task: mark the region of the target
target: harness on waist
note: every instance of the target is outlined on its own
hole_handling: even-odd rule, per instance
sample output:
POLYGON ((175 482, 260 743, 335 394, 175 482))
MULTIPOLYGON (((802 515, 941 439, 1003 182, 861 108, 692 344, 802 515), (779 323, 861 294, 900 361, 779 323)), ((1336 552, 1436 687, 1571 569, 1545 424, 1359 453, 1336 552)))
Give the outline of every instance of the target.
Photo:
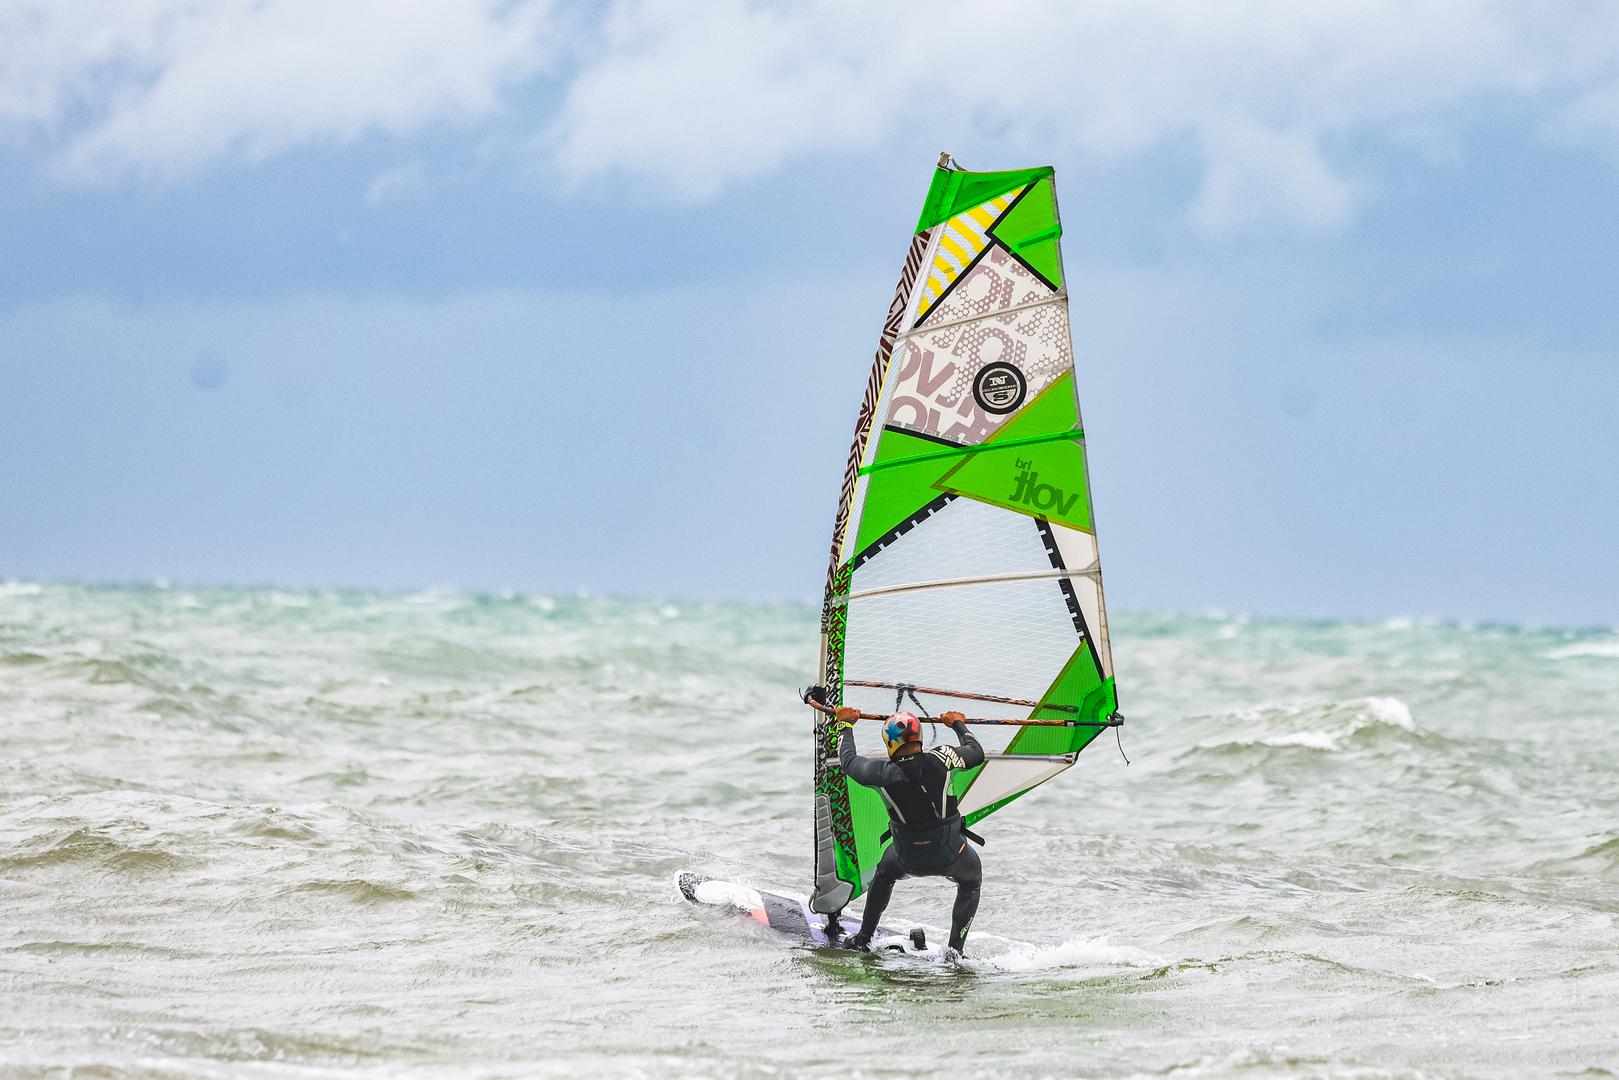
POLYGON ((967 830, 961 815, 955 813, 946 819, 913 825, 891 820, 889 832, 884 835, 892 837, 894 851, 901 866, 910 872, 927 874, 946 870, 956 862, 965 846, 964 836, 982 845, 982 839, 967 830))
MULTIPOLYGON (((883 832, 879 838, 879 843, 901 835, 895 831, 895 826, 902 830, 937 828, 945 824, 944 820, 919 826, 907 826, 891 821, 891 828, 883 832)), ((986 840, 980 835, 961 824, 956 831, 963 837, 982 847, 987 845, 986 840)), ((965 822, 958 814, 956 820, 965 822)))

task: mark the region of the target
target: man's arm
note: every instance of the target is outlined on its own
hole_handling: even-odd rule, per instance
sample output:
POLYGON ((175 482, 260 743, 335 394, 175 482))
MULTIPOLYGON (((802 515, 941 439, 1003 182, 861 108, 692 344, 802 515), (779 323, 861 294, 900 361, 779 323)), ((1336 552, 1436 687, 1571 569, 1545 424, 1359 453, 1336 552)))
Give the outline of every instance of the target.
POLYGON ((852 721, 859 711, 845 706, 837 710, 838 722, 843 725, 839 741, 839 754, 840 764, 845 774, 858 783, 870 787, 885 787, 904 779, 904 773, 891 762, 860 757, 855 746, 852 721))
POLYGON ((964 722, 965 718, 961 712, 952 710, 941 714, 940 721, 948 724, 956 735, 960 744, 960 756, 963 762, 962 768, 971 768, 983 764, 985 757, 983 749, 964 722))

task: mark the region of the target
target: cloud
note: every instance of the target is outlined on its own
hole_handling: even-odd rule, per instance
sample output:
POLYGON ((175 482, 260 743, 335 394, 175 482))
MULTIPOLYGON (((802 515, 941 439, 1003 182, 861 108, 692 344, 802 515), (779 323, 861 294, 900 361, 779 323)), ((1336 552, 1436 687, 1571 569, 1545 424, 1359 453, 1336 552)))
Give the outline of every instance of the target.
MULTIPOLYGON (((1610 147, 1619 121, 1619 5, 1573 0, 1529 7, 1485 0, 1228 0, 1218 5, 1161 0, 894 3, 619 0, 608 8, 553 9, 548 0, 474 0, 452 4, 399 4, 373 0, 130 0, 110 5, 0 0, 0 136, 43 151, 62 178, 79 183, 174 182, 226 161, 258 161, 308 144, 338 146, 375 133, 408 145, 436 127, 531 138, 544 173, 571 189, 615 178, 670 201, 707 202, 744 182, 820 156, 862 156, 949 148, 978 161, 1077 158, 1106 168, 1167 147, 1197 164, 1200 187, 1186 207, 1191 224, 1212 235, 1275 222, 1325 230, 1342 225, 1382 187, 1401 150, 1425 162, 1453 155, 1468 124, 1509 109, 1558 141, 1610 147)), ((403 193, 381 177, 375 198, 403 193)))
POLYGON ((421 161, 414 161, 378 174, 369 185, 362 201, 365 206, 378 206, 390 203, 416 200, 425 196, 432 188, 421 161))
MULTIPOLYGON (((1205 231, 1218 233, 1273 218, 1328 228, 1343 222, 1377 185, 1322 150, 1328 144, 1430 126, 1436 116, 1505 96, 1527 101, 1579 91, 1619 61, 1619 7, 1576 3, 1529 9, 1490 3, 1238 0, 1213 6, 1156 0, 988 5, 966 0, 900 7, 825 0, 778 6, 723 0, 694 8, 661 0, 627 0, 606 23, 601 44, 572 78, 548 136, 560 174, 577 185, 613 173, 656 180, 671 197, 708 200, 730 185, 818 153, 872 153, 891 141, 975 142, 979 151, 1050 158, 1067 152, 1117 162, 1167 143, 1197 147, 1205 173, 1190 218, 1205 231)), ((1606 115, 1606 103, 1594 98, 1585 113, 1606 115)))
POLYGON ((1263 219, 1276 216, 1308 226, 1329 227, 1344 223, 1366 191, 1365 184, 1335 174, 1323 159, 1313 133, 1276 130, 1245 116, 1235 116, 1221 122, 1209 121, 1202 126, 1205 177, 1189 214, 1193 223, 1207 233, 1216 233, 1258 224, 1263 219))
POLYGON ((1604 84, 1596 86, 1574 99, 1548 121, 1546 127, 1548 136, 1565 145, 1580 146, 1594 142, 1605 145, 1611 152, 1619 149, 1619 77, 1604 84))
POLYGON ((169 182, 224 160, 258 161, 310 143, 345 143, 372 132, 405 139, 436 123, 486 124, 501 112, 507 88, 531 76, 552 57, 544 35, 548 6, 538 1, 400 4, 371 0, 130 0, 113 6, 0 1, 0 123, 33 131, 56 143, 56 167, 65 178, 90 184, 138 177, 169 182))
POLYGON ((653 179, 676 198, 707 200, 734 182, 772 171, 802 154, 870 148, 893 126, 893 103, 902 102, 912 66, 889 68, 879 63, 888 42, 902 42, 906 20, 896 8, 842 3, 772 7, 726 0, 697 5, 621 3, 602 28, 602 44, 569 84, 561 111, 545 140, 564 178, 579 183, 616 171, 653 179))

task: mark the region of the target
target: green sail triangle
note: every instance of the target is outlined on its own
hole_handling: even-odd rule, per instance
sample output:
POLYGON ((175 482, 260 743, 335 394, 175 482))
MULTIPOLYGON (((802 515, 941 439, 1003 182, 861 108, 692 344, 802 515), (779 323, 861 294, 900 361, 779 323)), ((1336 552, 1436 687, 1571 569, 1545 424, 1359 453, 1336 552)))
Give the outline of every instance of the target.
POLYGON ((1058 241, 1062 231, 1058 218, 1052 179, 1048 176, 1036 184, 1004 213, 990 229, 990 233, 1055 291, 1062 286, 1062 270, 1058 241))
POLYGON ((916 230, 921 232, 1000 195, 1054 174, 1050 166, 1027 169, 978 173, 952 169, 936 169, 916 230))
MULTIPOLYGON (((1091 648, 1082 641, 1041 699, 1040 705, 1031 713, 1031 719, 1105 721, 1117 707, 1111 695, 1112 679, 1102 677, 1091 648)), ((1102 730, 1096 726, 1077 727, 1023 727, 1008 744, 1007 753, 1038 754, 1064 754, 1078 751, 1102 730)))
POLYGON ((863 470, 868 475, 868 483, 852 554, 860 552, 941 495, 941 489, 935 486, 941 467, 939 452, 948 449, 936 441, 915 436, 898 429, 884 428, 881 433, 877 451, 870 466, 863 470))
POLYGON ((945 473, 936 483, 939 489, 1089 532, 1093 529, 1081 433, 1078 429, 1072 374, 1066 371, 1011 417, 988 440, 945 473))
MULTIPOLYGON (((1114 678, 1102 678, 1088 644, 1081 642, 1030 716, 1037 719, 1078 719, 1092 721, 1106 721, 1117 709, 1114 678), (1077 712, 1052 706, 1077 707, 1077 712)), ((1023 727, 1007 746, 1006 754, 1048 755, 1076 753, 1096 738, 1104 729, 1094 726, 1070 727, 1023 727)), ((969 825, 1006 806, 1032 788, 1025 788, 967 815, 969 825)))

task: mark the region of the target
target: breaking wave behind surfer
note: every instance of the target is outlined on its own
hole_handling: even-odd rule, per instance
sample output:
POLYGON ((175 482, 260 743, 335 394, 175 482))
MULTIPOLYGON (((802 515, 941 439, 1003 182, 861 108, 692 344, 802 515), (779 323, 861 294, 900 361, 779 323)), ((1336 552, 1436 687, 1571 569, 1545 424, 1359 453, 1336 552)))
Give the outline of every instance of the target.
POLYGON ((854 742, 854 721, 860 717, 860 710, 845 706, 835 710, 841 768, 851 780, 878 791, 888 809, 892 842, 875 868, 858 932, 844 943, 850 948, 867 950, 897 881, 908 876, 944 876, 958 885, 947 948, 960 955, 979 901, 982 873, 981 861, 971 846, 950 782, 951 772, 979 767, 985 760, 983 748, 968 730, 961 712, 949 711, 938 717, 957 735, 960 747, 942 746, 924 751, 919 720, 909 712, 893 713, 882 730, 889 760, 860 757, 854 742))

